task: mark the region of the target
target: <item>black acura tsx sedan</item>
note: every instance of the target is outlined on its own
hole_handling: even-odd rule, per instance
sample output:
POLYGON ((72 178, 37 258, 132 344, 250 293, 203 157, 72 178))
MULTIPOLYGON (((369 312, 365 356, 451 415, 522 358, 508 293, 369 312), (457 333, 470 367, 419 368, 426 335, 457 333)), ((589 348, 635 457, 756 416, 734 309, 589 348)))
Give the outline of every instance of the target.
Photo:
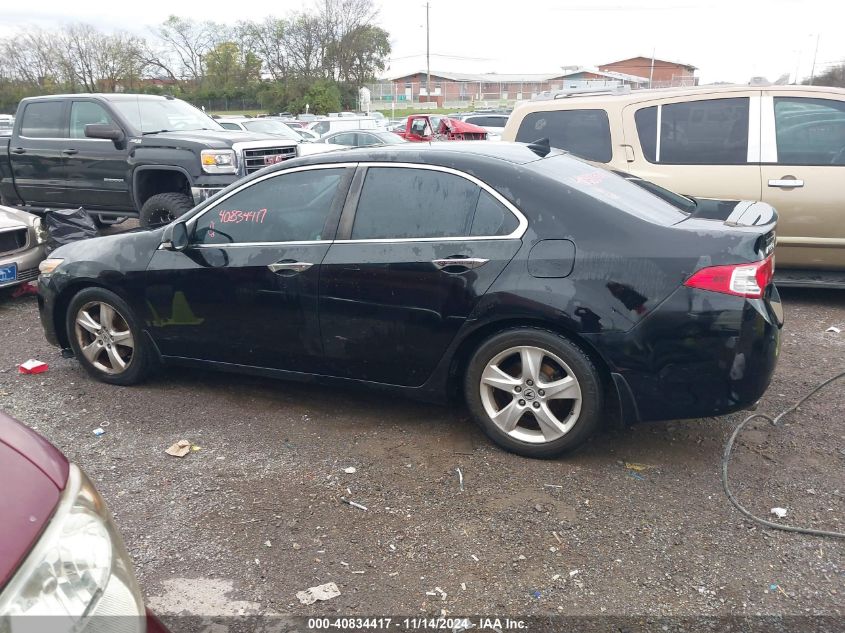
POLYGON ((525 456, 552 457, 583 443, 613 408, 627 422, 715 416, 750 406, 766 391, 776 364, 783 317, 778 291, 772 283, 776 214, 768 205, 746 201, 722 206, 723 216, 678 207, 613 173, 538 144, 455 142, 342 151, 292 160, 265 169, 233 185, 166 226, 92 239, 60 247, 43 263, 39 286, 40 315, 48 340, 71 351, 91 376, 115 385, 135 384, 161 365, 192 365, 326 383, 355 382, 439 401, 460 395, 481 427, 500 446, 525 456))

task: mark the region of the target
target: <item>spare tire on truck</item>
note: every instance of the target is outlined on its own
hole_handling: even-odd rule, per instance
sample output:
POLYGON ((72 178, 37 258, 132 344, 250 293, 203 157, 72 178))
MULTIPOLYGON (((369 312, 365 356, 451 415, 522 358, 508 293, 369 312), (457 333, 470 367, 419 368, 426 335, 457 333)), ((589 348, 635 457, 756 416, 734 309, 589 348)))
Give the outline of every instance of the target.
POLYGON ((140 226, 147 228, 154 228, 169 223, 192 209, 194 205, 191 197, 180 193, 162 193, 150 197, 143 205, 139 214, 140 226))

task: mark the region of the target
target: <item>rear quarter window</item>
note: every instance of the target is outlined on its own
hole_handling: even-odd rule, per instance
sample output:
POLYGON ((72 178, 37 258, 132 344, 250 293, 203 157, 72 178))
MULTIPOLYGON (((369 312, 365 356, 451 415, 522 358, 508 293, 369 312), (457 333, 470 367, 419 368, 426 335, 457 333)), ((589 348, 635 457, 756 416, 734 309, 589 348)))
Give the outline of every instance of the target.
POLYGON ((530 143, 547 137, 552 147, 566 150, 582 158, 605 163, 610 162, 612 155, 612 147, 609 122, 607 111, 600 109, 584 109, 580 110, 568 110, 533 112, 526 115, 522 121, 516 135, 516 141, 530 143))

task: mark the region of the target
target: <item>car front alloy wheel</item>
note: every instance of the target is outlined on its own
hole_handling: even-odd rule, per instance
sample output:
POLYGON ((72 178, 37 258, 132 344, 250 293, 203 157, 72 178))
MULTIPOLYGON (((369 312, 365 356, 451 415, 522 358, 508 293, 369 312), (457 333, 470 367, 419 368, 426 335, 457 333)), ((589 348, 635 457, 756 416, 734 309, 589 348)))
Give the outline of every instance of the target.
POLYGON ((75 336, 83 356, 93 367, 107 374, 118 374, 127 370, 133 361, 135 348, 135 341, 125 317, 113 307, 107 303, 95 301, 83 305, 77 312, 75 322, 75 336))

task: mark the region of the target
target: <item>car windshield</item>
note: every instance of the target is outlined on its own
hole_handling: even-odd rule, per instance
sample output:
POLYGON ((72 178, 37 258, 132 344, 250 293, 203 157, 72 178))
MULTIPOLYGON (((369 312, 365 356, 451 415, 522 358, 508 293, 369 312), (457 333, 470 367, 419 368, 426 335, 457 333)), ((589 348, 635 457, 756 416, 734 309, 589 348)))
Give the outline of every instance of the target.
POLYGON ((241 122, 247 130, 281 136, 291 140, 300 141, 301 137, 283 122, 275 120, 257 119, 241 122))
POLYGON ((224 130, 219 124, 200 110, 183 101, 176 99, 159 99, 139 98, 132 100, 116 99, 110 103, 134 127, 144 134, 171 131, 211 130, 224 130))

